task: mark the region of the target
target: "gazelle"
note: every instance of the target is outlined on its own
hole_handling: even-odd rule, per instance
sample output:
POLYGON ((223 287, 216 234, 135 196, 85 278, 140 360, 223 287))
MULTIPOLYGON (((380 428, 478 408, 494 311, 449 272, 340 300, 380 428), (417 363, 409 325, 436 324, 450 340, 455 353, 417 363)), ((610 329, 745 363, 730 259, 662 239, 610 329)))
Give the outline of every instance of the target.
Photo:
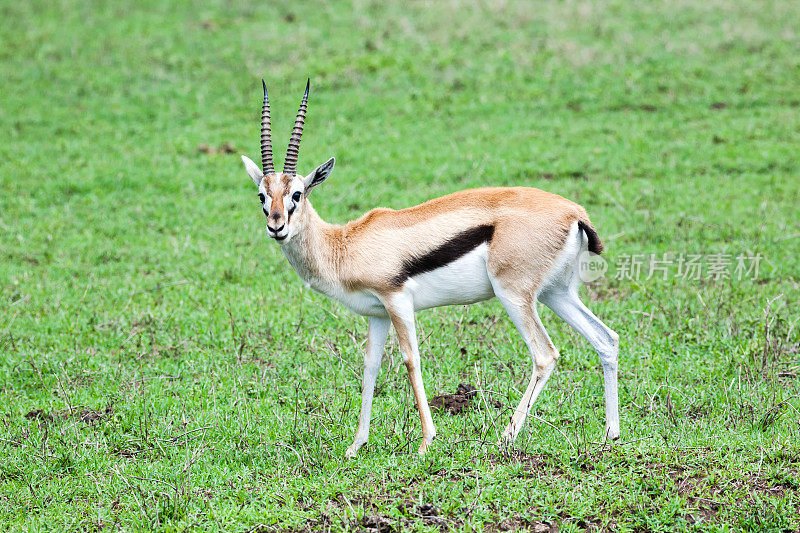
POLYGON ((242 155, 245 167, 257 188, 270 237, 276 240, 295 271, 312 288, 338 301, 356 313, 369 317, 359 422, 355 438, 345 455, 352 458, 368 439, 373 393, 390 325, 394 326, 420 415, 423 439, 418 452, 423 455, 431 444, 436 433, 422 380, 415 324, 415 311, 438 306, 470 304, 497 296, 528 346, 534 366, 529 384, 500 439, 513 443, 560 356, 539 319, 536 304, 539 300, 583 335, 598 352, 603 368, 607 438, 619 438, 617 377, 618 335, 597 318, 579 299, 579 256, 588 250, 599 255, 603 247, 583 207, 554 194, 526 187, 468 189, 401 210, 377 208, 340 227, 321 220, 308 199, 309 194, 330 175, 335 163, 332 157, 305 177, 295 172, 307 106, 309 83, 302 100, 288 147, 283 172, 275 171, 272 158, 269 106, 266 84, 262 81, 264 92, 261 126, 262 171, 253 161, 242 155))

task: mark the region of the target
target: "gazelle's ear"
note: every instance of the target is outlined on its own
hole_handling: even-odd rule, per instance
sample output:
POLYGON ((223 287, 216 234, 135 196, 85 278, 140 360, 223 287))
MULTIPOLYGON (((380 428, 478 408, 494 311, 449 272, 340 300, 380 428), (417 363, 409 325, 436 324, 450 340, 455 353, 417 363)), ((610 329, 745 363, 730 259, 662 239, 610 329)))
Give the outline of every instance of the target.
POLYGON ((307 195, 312 188, 323 182, 330 174, 334 168, 335 158, 331 157, 329 160, 318 167, 314 171, 304 178, 305 191, 307 195))
POLYGON ((241 156, 247 172, 257 187, 259 186, 263 177, 263 173, 253 161, 245 156, 243 155, 241 156))

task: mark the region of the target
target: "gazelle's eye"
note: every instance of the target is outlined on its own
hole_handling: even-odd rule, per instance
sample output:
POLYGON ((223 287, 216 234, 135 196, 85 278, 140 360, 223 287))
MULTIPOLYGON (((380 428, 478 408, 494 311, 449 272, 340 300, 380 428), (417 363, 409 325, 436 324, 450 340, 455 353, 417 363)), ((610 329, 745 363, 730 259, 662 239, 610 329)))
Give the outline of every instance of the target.
POLYGON ((301 197, 301 192, 299 191, 297 191, 293 194, 292 199, 295 203, 300 201, 301 197))
POLYGON ((262 204, 265 202, 265 197, 263 193, 259 193, 258 196, 262 204))

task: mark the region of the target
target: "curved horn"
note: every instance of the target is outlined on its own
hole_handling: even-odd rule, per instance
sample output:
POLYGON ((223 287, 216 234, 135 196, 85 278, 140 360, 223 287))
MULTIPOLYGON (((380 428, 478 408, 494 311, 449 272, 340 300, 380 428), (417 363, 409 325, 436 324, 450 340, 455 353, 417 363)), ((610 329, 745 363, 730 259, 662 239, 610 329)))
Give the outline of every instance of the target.
POLYGON ((307 82, 306 90, 299 109, 287 150, 283 172, 289 174, 296 174, 296 169, 300 142, 302 134, 307 107, 307 102, 310 83, 310 78, 307 82))
POLYGON ((264 93, 264 98, 262 107, 261 128, 261 145, 262 167, 264 174, 270 174, 275 172, 273 162, 273 158, 271 142, 271 135, 270 112, 269 100, 266 85, 262 78, 262 82, 264 93))

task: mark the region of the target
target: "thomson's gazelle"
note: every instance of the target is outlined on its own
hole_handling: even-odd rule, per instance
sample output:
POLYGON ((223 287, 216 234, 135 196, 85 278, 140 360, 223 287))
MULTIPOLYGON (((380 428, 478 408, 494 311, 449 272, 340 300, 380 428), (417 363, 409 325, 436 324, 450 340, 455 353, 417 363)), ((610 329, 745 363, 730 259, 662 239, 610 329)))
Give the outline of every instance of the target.
POLYGON ((288 147, 284 171, 275 171, 272 159, 268 98, 265 84, 261 128, 262 172, 252 160, 242 155, 246 170, 258 188, 269 236, 278 241, 290 264, 307 284, 369 319, 360 415, 356 438, 345 454, 352 457, 368 439, 373 391, 390 325, 394 325, 419 412, 424 437, 418 453, 425 453, 436 433, 422 380, 414 312, 435 306, 469 304, 497 296, 527 344, 533 361, 532 377, 501 438, 510 443, 516 438, 532 406, 552 372, 559 355, 537 315, 536 301, 543 303, 583 335, 601 355, 605 387, 606 433, 609 438, 619 437, 617 379, 618 335, 592 314, 579 298, 578 256, 586 250, 599 254, 603 247, 583 207, 554 194, 531 188, 487 188, 461 191, 402 210, 378 208, 340 227, 321 220, 308 200, 311 190, 326 179, 335 166, 333 157, 305 177, 295 172, 307 105, 308 84, 288 147))

